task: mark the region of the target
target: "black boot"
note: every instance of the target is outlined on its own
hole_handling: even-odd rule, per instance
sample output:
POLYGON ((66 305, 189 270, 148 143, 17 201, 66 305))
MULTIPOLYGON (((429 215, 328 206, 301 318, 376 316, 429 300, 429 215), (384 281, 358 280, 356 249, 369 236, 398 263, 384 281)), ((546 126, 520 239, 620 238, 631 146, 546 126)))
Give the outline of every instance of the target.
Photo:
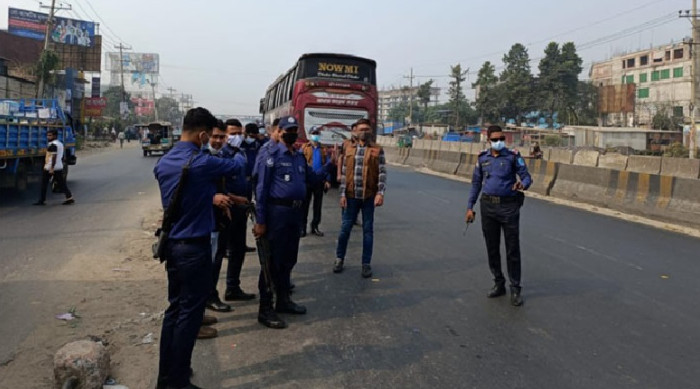
POLYGON ((287 327, 287 324, 280 318, 277 315, 273 308, 271 299, 266 301, 261 299, 259 309, 258 318, 258 322, 270 328, 277 329, 282 329, 287 327))
POLYGON ((519 306, 523 305, 524 301, 521 295, 521 287, 511 287, 511 304, 514 306, 519 306))
POLYGON ((286 293, 278 293, 276 308, 276 313, 301 314, 306 314, 307 310, 305 306, 294 303, 290 298, 288 292, 286 293))
POLYGON ((504 283, 496 283, 492 288, 487 295, 488 298, 493 298, 502 296, 506 294, 505 286, 504 283))

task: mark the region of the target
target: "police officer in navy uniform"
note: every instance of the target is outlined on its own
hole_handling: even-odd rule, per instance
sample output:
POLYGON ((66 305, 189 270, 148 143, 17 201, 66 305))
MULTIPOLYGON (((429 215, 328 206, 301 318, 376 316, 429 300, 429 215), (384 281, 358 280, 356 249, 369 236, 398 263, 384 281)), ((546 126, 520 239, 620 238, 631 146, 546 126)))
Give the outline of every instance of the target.
POLYGON ((279 141, 268 147, 265 155, 257 167, 258 180, 256 186, 256 224, 253 232, 256 237, 266 236, 270 243, 271 255, 269 268, 276 291, 276 305, 273 311, 273 297, 265 286, 262 270, 259 279, 260 303, 258 321, 269 328, 285 328, 286 324, 276 313, 306 314, 306 307, 294 303, 290 298, 290 274, 297 261, 302 220, 303 203, 306 197, 307 182, 312 183, 321 181, 328 171, 327 164, 320 174, 315 173, 307 164, 304 156, 293 147, 298 137, 298 121, 290 116, 281 118, 279 125, 280 136, 279 141))
POLYGON ((505 137, 500 126, 489 126, 487 132, 490 143, 490 148, 480 153, 473 173, 472 184, 467 206, 466 223, 472 223, 476 217, 473 208, 481 190, 481 222, 487 248, 490 269, 494 277, 495 284, 487 296, 491 298, 505 295, 505 279, 501 269, 500 252, 500 237, 502 228, 505 240, 507 267, 511 291, 511 304, 518 307, 524 303, 521 294, 521 264, 519 240, 519 224, 520 208, 523 204, 524 196, 522 192, 530 187, 532 181, 524 160, 517 150, 508 150, 505 146, 505 137))
POLYGON ((231 159, 216 158, 202 152, 202 146, 208 143, 212 130, 217 124, 217 120, 208 110, 198 107, 188 111, 183 121, 182 137, 169 152, 160 159, 153 170, 159 185, 163 208, 167 207, 179 182, 183 168, 189 161, 189 174, 181 192, 182 196, 177 212, 177 218, 166 242, 164 258, 168 277, 168 299, 170 304, 165 312, 161 334, 158 388, 198 388, 189 381, 193 347, 204 315, 205 306, 212 289, 212 260, 210 235, 214 227, 212 204, 216 191, 216 182, 221 176, 233 174, 240 166, 231 159))

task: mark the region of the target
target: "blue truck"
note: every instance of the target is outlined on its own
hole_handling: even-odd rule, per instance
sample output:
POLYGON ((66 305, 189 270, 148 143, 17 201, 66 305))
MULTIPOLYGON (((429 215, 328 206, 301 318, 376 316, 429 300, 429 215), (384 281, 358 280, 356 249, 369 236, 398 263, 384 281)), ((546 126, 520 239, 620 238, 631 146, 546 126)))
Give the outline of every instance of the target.
POLYGON ((0 99, 0 187, 8 188, 14 188, 21 191, 27 188, 28 177, 40 174, 44 166, 47 144, 47 131, 52 128, 57 130, 58 138, 64 145, 64 165, 63 174, 67 177, 70 164, 74 166, 77 160, 75 152, 76 141, 74 132, 69 118, 59 105, 57 100, 49 99, 0 99))

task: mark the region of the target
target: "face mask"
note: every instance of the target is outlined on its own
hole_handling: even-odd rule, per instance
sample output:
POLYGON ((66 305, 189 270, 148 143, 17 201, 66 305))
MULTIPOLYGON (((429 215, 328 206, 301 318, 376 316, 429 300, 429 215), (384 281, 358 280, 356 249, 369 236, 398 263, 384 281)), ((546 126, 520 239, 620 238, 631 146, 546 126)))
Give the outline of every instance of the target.
POLYGON ((284 132, 281 137, 285 144, 290 145, 295 143, 298 137, 298 134, 296 133, 290 133, 284 132))
POLYGON ((365 142, 367 142, 371 137, 371 133, 370 133, 366 131, 360 131, 357 136, 358 140, 365 142))
POLYGON ((247 144, 251 144, 255 142, 255 140, 256 139, 252 138, 249 137, 245 139, 245 141, 247 144))
POLYGON ((311 140, 314 142, 319 142, 320 138, 320 136, 318 135, 311 135, 311 140))
POLYGON ((237 148, 239 148, 243 140, 242 135, 229 135, 227 139, 227 143, 232 147, 237 148))
POLYGON ((219 150, 213 148, 211 144, 207 142, 206 147, 209 150, 212 155, 217 155, 219 152, 219 150))
POLYGON ((498 140, 500 141, 491 141, 491 148, 496 151, 498 151, 502 150, 505 146, 505 143, 506 142, 498 140))

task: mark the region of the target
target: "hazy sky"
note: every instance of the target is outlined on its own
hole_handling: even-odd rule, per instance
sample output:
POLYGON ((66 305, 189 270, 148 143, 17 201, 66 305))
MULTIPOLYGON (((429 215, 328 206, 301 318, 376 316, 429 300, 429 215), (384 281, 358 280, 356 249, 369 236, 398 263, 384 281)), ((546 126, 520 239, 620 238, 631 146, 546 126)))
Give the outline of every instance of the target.
MULTIPOLYGON (((72 4, 73 11, 59 11, 59 16, 100 22, 104 53, 120 41, 132 46, 135 52, 155 52, 160 54, 160 93, 170 86, 180 93, 191 93, 197 105, 204 106, 219 114, 256 114, 259 100, 267 87, 277 76, 291 67, 303 52, 332 52, 353 54, 375 59, 378 64, 377 75, 379 87, 407 85, 411 66, 419 83, 434 77, 438 86, 447 88, 450 66, 459 63, 473 72, 467 81, 474 82, 476 70, 488 59, 500 67, 503 55, 513 43, 520 42, 528 47, 531 58, 538 58, 549 41, 575 41, 584 62, 583 78, 587 78, 591 62, 605 59, 615 54, 679 40, 691 33, 689 20, 677 18, 677 10, 691 8, 691 0, 594 0, 582 1, 560 0, 357 0, 353 1, 311 0, 189 0, 64 0, 64 4, 72 4)), ((0 29, 7 28, 7 6, 39 11, 39 0, 0 0, 0 29)), ((534 74, 538 63, 532 62, 534 74)))

